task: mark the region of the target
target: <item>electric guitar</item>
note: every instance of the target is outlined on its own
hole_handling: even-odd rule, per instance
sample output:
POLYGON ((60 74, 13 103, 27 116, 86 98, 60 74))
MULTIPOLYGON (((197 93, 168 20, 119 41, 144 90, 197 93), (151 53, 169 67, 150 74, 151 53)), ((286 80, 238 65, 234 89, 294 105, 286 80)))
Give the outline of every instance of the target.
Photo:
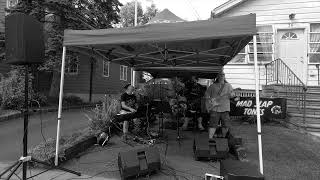
MULTIPOLYGON (((214 98, 211 98, 207 99, 205 104, 206 106, 207 112, 209 112, 214 109, 214 108, 218 106, 222 103, 223 99, 223 97, 230 96, 228 95, 224 95, 222 96, 218 96, 214 98)), ((238 96, 234 97, 230 97, 230 99, 234 98, 235 101, 239 101, 240 97, 238 96)))
POLYGON ((220 102, 222 98, 222 96, 217 96, 219 97, 211 98, 207 99, 205 105, 206 103, 206 108, 208 112, 209 112, 215 108, 216 107, 220 105, 220 102))

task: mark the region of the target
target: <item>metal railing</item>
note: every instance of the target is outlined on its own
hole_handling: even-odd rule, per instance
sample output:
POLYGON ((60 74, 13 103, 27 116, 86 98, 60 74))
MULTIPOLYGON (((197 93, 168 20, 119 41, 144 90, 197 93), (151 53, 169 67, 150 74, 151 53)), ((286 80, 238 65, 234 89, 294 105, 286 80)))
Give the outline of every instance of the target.
POLYGON ((294 100, 299 110, 303 115, 303 122, 305 125, 306 113, 306 97, 307 87, 297 75, 279 58, 269 63, 265 64, 266 72, 266 85, 281 85, 285 92, 281 95, 287 97, 294 100))
POLYGON ((256 96, 255 91, 256 90, 247 90, 239 89, 235 89, 234 92, 235 92, 235 96, 240 97, 254 97, 256 96))

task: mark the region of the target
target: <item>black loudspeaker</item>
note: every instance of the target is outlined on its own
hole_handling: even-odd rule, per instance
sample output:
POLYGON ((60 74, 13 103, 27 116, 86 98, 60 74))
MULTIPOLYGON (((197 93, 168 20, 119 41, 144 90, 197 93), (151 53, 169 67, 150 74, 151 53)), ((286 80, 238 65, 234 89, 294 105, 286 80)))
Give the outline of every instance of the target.
POLYGON ((139 149, 135 149, 130 151, 124 152, 120 152, 118 155, 118 165, 121 177, 121 179, 125 179, 129 177, 132 177, 146 174, 150 174, 153 172, 157 172, 155 171, 160 170, 161 166, 160 155, 157 148, 153 147, 147 147, 145 148, 139 149))
POLYGON ((213 138, 209 139, 209 137, 208 133, 203 133, 195 137, 193 147, 194 156, 195 160, 209 160, 214 159, 212 160, 224 159, 228 157, 229 156, 229 152, 228 139, 226 138, 213 138))
POLYGON ((231 180, 264 180, 264 178, 258 170, 258 167, 255 166, 248 162, 243 162, 236 160, 222 160, 220 166, 220 175, 224 176, 226 179, 231 180))
POLYGON ((45 47, 44 42, 43 25, 32 17, 28 15, 21 13, 14 13, 5 17, 5 32, 6 54, 6 64, 21 65, 36 64, 44 62, 45 47))

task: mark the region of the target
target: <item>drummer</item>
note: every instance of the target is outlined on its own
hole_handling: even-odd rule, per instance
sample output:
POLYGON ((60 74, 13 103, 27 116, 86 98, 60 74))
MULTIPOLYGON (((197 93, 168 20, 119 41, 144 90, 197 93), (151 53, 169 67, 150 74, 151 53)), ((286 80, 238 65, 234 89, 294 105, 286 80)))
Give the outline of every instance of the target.
POLYGON ((202 121, 203 119, 201 115, 201 99, 204 95, 206 90, 206 88, 198 83, 198 79, 196 76, 192 76, 190 80, 186 81, 185 86, 185 95, 187 99, 189 108, 188 107, 189 113, 187 113, 187 119, 186 117, 184 123, 182 127, 185 131, 187 129, 188 123, 193 117, 194 116, 193 113, 197 113, 198 117, 197 116, 197 121, 198 125, 197 125, 199 130, 204 130, 204 128, 202 124, 202 121))

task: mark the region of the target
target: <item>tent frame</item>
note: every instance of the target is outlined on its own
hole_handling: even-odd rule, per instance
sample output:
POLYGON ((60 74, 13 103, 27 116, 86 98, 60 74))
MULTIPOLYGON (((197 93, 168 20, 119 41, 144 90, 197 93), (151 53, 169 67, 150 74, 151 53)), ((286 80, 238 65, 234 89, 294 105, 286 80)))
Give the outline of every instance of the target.
MULTIPOLYGON (((72 41, 78 36, 77 31, 75 34, 71 34, 71 38, 68 43, 64 43, 63 47, 61 69, 58 116, 56 143, 55 164, 58 167, 59 144, 60 136, 60 129, 62 113, 62 107, 65 69, 65 61, 67 49, 67 46, 76 47, 87 48, 95 52, 100 56, 111 62, 124 63, 131 67, 145 67, 150 66, 159 65, 162 67, 169 67, 172 65, 191 67, 190 65, 196 65, 200 62, 205 66, 217 66, 216 62, 210 62, 219 58, 220 62, 219 66, 224 66, 231 57, 235 56, 243 44, 243 42, 246 43, 247 38, 253 35, 254 53, 255 84, 256 98, 256 106, 258 145, 259 153, 259 161, 260 173, 263 174, 262 142, 261 135, 260 102, 259 93, 259 72, 257 60, 257 38, 253 31, 245 32, 244 26, 241 26, 239 36, 245 36, 238 39, 239 44, 234 46, 230 43, 226 42, 226 46, 200 51, 188 51, 171 49, 167 48, 167 44, 164 42, 164 48, 159 46, 156 42, 154 46, 150 41, 150 38, 145 36, 143 32, 140 32, 136 29, 131 29, 133 33, 138 33, 133 36, 128 36, 130 43, 142 43, 141 38, 147 37, 144 43, 156 49, 151 52, 146 52, 139 54, 120 52, 113 49, 108 51, 91 47, 89 43, 79 43, 76 41, 72 41), (225 55, 210 53, 225 48, 231 48, 233 54, 229 55, 225 55), (103 51, 110 55, 111 52, 125 57, 119 57, 111 60, 98 51, 103 51), (157 57, 151 57, 152 54, 160 54, 161 58, 157 57), (169 53, 176 53, 174 57, 169 58, 169 53), (179 60, 184 61, 180 64, 176 64, 175 60, 179 60), (198 58, 194 59, 187 59, 193 56, 198 58), (143 62, 135 66, 137 61, 143 62), (201 59, 196 55, 202 55, 201 59), (151 62, 146 60, 148 59, 153 61, 151 62), (181 54, 183 55, 177 55, 177 53, 181 54), (127 60, 134 60, 130 62, 127 60)), ((178 37, 167 37, 161 40, 156 36, 152 41, 167 42, 172 42, 176 40, 185 40, 189 38, 187 35, 191 33, 190 29, 187 29, 186 33, 181 35, 180 30, 181 28, 180 28, 174 30, 179 31, 178 37)), ((218 38, 218 36, 211 36, 211 31, 201 32, 203 28, 211 27, 204 23, 204 26, 193 26, 198 29, 193 29, 192 34, 195 34, 203 38, 218 38)), ((236 21, 231 18, 227 18, 216 22, 221 23, 226 23, 231 22, 225 27, 229 28, 230 23, 236 21)), ((236 36, 237 34, 234 29, 230 28, 235 31, 228 34, 220 33, 225 35, 223 37, 232 36, 236 36)), ((240 17, 241 19, 249 17, 252 22, 256 22, 254 15, 240 17)), ((91 41, 98 41, 97 46, 104 43, 108 44, 108 42, 102 42, 98 40, 91 39, 91 41)), ((167 25, 163 27, 168 28, 171 30, 176 27, 172 25, 167 25)), ((163 32, 155 31, 153 35, 163 34, 163 32)), ((123 42, 116 39, 115 44, 123 44, 123 42)), ((120 35, 116 33, 116 36, 112 36, 114 40, 120 35)), ((191 27, 189 23, 184 23, 187 27, 191 27)), ((134 77, 132 76, 131 82, 134 83, 134 77)), ((97 30, 97 33, 101 33, 101 30, 97 30)), ((134 74, 132 68, 130 73, 134 74)), ((154 30, 157 26, 153 26, 154 30)), ((226 30, 222 28, 220 31, 226 30)), ((253 30, 253 26, 248 26, 252 28, 253 30)), ((111 34, 115 32, 112 30, 111 34)))
MULTIPOLYGON (((188 59, 184 59, 186 58, 198 55, 208 56, 208 58, 201 60, 197 61, 200 62, 205 63, 209 65, 220 65, 217 63, 207 62, 216 58, 223 57, 229 58, 231 56, 222 54, 208 53, 215 51, 228 48, 232 48, 232 46, 227 46, 219 47, 201 51, 187 51, 172 49, 168 49, 164 43, 164 46, 166 47, 162 48, 157 45, 148 44, 152 47, 158 48, 157 49, 157 50, 145 53, 138 54, 121 52, 117 51, 113 51, 111 52, 118 55, 122 55, 124 57, 121 57, 115 58, 111 60, 101 53, 99 51, 105 52, 106 53, 110 53, 110 51, 102 50, 104 49, 95 48, 94 47, 94 51, 102 57, 106 59, 110 62, 114 62, 120 61, 128 59, 134 59, 136 60, 134 61, 146 62, 142 64, 139 64, 139 66, 152 65, 156 65, 169 67, 172 65, 168 64, 164 64, 163 62, 172 62, 175 60, 182 60, 188 62, 183 64, 179 64, 179 66, 184 66, 194 64, 195 60, 188 59), (180 53, 185 54, 175 57, 169 58, 170 53, 180 53), (149 55, 156 54, 154 53, 158 53, 160 54, 162 58, 158 58, 150 56, 147 55, 149 55), (142 58, 147 60, 135 59, 137 58, 142 58), (148 59, 155 60, 151 62, 146 59, 148 59)), ((81 48, 86 48, 84 49, 92 50, 93 48, 88 46, 89 47, 85 47, 81 46, 81 48)), ((125 61, 128 66, 133 66, 127 61, 125 61)), ((240 45, 243 40, 241 40, 239 44, 240 45)), ((74 47, 78 47, 80 46, 76 46, 74 47)), ((238 51, 239 47, 237 47, 238 51)))
MULTIPOLYGON (((257 131, 258 139, 259 159, 259 165, 260 173, 263 174, 263 165, 262 148, 261 127, 260 111, 259 84, 259 72, 257 60, 257 46, 256 35, 253 36, 254 52, 254 59, 255 79, 255 83, 256 101, 257 131)), ((66 50, 67 50, 66 46, 63 46, 62 60, 61 67, 61 76, 60 85, 59 100, 58 115, 56 143, 55 164, 57 167, 58 165, 59 143, 60 135, 60 128, 62 112, 63 91, 64 85, 65 64, 66 50)), ((199 52, 205 54, 205 52, 211 51, 215 49, 211 49, 205 51, 199 52)), ((137 56, 133 54, 126 54, 130 56, 126 58, 137 56)), ((190 54, 191 55, 186 55, 183 57, 187 56, 191 56, 195 54, 190 52, 190 54)), ((146 53, 141 55, 143 55, 143 56, 151 53, 146 53)), ((160 61, 162 59, 156 59, 160 61)), ((159 51, 161 50, 159 47, 159 51)), ((117 58, 120 59, 122 58, 117 58)))

